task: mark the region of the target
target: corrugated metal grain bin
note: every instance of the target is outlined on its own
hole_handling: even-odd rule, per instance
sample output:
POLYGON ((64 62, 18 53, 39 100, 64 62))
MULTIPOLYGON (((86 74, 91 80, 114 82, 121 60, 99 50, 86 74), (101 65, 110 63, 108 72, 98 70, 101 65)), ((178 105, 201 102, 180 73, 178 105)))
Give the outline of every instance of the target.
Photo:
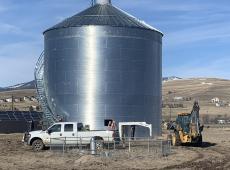
MULTIPOLYGON (((48 29, 44 32, 45 42, 45 57, 44 74, 45 88, 48 99, 48 103, 53 113, 57 114, 64 115, 67 121, 75 121, 82 122, 89 125, 91 130, 104 129, 104 119, 112 119, 118 122, 130 121, 151 123, 153 126, 153 135, 160 134, 161 112, 161 95, 162 63, 162 38, 163 34, 161 32, 112 5, 109 0, 95 0, 91 7, 79 13, 48 29)), ((146 134, 143 129, 136 129, 138 136, 146 134)))

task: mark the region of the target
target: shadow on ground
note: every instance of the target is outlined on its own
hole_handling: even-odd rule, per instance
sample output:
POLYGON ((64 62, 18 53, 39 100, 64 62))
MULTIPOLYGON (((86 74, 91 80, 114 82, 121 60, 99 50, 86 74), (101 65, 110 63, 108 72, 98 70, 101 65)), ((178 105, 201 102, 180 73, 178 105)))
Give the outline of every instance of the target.
POLYGON ((196 146, 193 144, 182 144, 182 146, 190 147, 203 148, 207 148, 218 145, 215 143, 207 142, 203 142, 201 146, 196 146))
POLYGON ((201 148, 206 148, 214 146, 218 145, 215 143, 207 142, 203 142, 201 148))

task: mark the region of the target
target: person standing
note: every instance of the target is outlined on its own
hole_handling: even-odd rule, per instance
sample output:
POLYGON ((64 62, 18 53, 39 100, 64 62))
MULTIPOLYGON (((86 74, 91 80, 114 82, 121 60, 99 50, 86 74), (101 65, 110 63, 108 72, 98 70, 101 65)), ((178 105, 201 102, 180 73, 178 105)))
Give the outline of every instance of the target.
POLYGON ((113 119, 111 126, 111 129, 114 130, 116 130, 116 123, 113 119))
POLYGON ((108 128, 107 128, 109 131, 112 130, 111 124, 112 126, 112 121, 109 121, 108 126, 108 128))
POLYGON ((131 139, 134 140, 135 134, 135 125, 131 125, 131 139))

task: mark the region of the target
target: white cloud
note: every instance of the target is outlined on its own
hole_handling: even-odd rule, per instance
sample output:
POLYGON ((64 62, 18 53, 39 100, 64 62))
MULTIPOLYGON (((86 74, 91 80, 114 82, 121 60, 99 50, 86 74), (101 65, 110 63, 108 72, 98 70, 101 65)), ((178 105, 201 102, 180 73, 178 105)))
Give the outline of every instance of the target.
POLYGON ((10 33, 21 34, 22 32, 22 30, 18 27, 17 26, 5 23, 0 23, 0 34, 5 34, 10 33))

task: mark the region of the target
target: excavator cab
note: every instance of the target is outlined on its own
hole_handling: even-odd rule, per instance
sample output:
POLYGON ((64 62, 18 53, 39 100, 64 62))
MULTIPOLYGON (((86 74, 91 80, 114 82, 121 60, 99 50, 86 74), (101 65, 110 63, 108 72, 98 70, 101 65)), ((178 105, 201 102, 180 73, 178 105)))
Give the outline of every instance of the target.
POLYGON ((189 133, 190 129, 191 115, 192 114, 180 113, 182 114, 178 114, 176 121, 177 126, 179 126, 176 128, 184 129, 182 130, 186 133, 189 133))

